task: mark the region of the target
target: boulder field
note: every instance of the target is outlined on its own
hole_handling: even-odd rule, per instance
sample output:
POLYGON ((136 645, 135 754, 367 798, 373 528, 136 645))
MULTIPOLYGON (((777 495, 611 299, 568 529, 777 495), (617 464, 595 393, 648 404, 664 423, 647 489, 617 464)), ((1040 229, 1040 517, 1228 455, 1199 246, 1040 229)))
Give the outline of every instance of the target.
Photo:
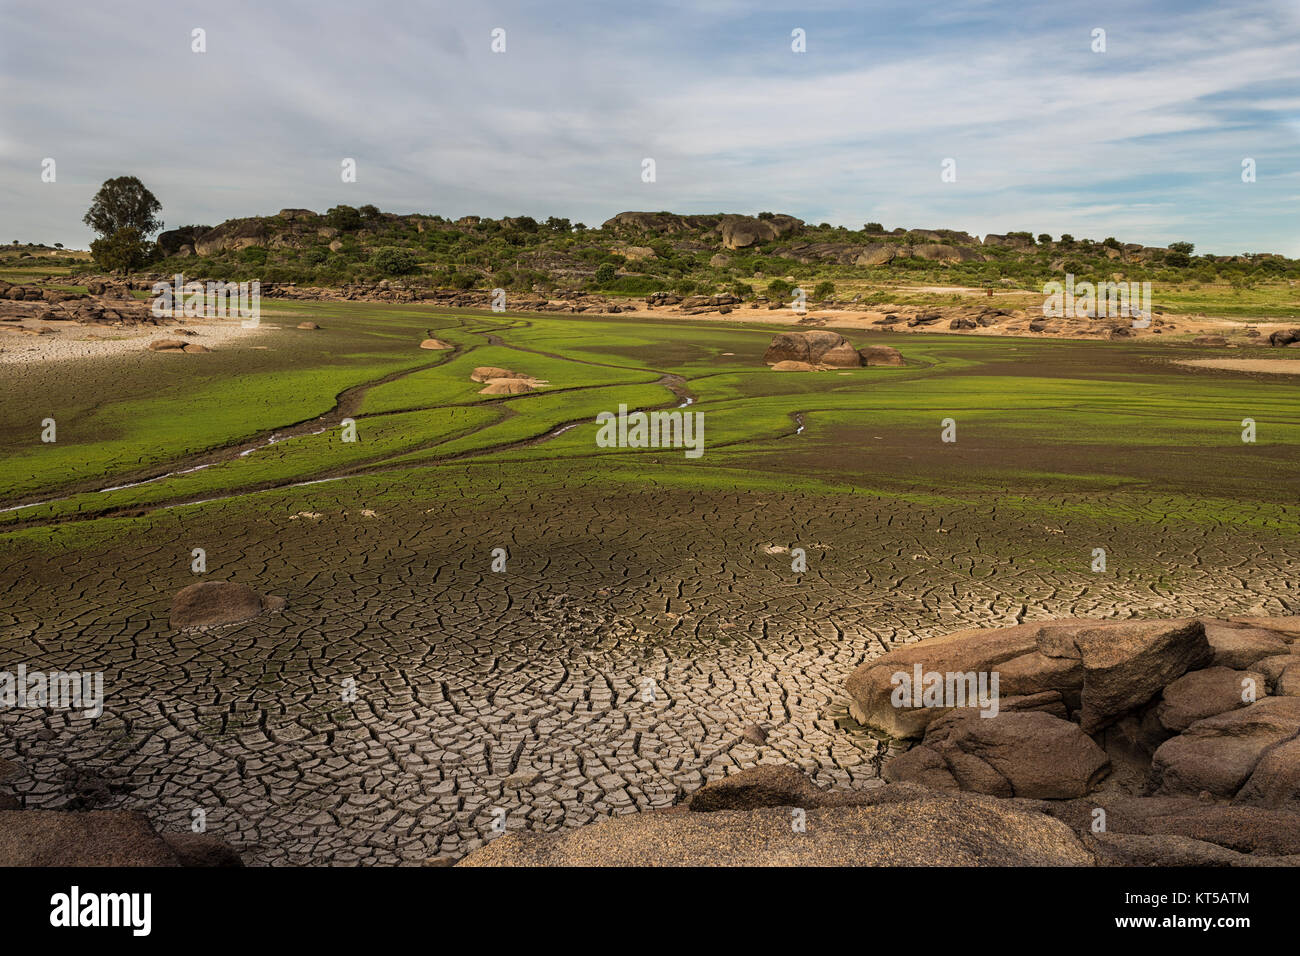
POLYGON ((850 716, 896 754, 883 765, 884 784, 873 789, 825 791, 793 767, 763 763, 707 784, 671 808, 615 817, 560 833, 510 832, 465 857, 460 866, 657 865, 914 865, 1219 866, 1300 865, 1300 617, 1235 617, 1146 620, 1065 619, 961 631, 897 648, 858 667, 847 680, 850 716))

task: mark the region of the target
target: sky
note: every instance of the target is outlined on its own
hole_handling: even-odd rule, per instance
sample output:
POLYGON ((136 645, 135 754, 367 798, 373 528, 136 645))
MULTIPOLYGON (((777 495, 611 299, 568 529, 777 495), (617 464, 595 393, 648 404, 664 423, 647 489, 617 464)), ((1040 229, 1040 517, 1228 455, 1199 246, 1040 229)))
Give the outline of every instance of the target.
POLYGON ((595 225, 624 210, 756 213, 764 209, 837 225, 960 229, 976 235, 1024 230, 1163 246, 1183 240, 1208 253, 1275 252, 1300 257, 1300 2, 1293 0, 1078 2, 740 3, 729 0, 496 3, 299 0, 209 3, 69 0, 59 3, 0 0, 0 239, 86 246, 93 235, 80 220, 101 182, 118 175, 137 175, 158 196, 167 228, 302 208, 368 204, 400 213, 559 216, 595 225), (356 182, 342 182, 343 160, 356 160, 356 182), (206 52, 194 52, 193 30, 205 30, 206 52), (1244 160, 1254 160, 1255 182, 1242 182, 1244 160), (46 159, 54 159, 54 182, 42 181, 46 159), (497 29, 504 30, 505 52, 491 49, 497 29), (646 158, 654 160, 654 182, 642 180, 646 158), (803 31, 805 51, 795 53, 795 30, 803 31))

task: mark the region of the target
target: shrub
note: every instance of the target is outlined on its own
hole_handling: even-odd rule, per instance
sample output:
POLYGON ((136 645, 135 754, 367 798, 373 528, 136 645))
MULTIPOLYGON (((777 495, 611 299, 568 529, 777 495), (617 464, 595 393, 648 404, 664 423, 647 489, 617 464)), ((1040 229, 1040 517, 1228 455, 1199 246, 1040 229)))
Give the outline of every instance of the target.
POLYGON ((91 256, 100 267, 111 271, 119 270, 128 275, 132 270, 147 264, 151 261, 157 250, 156 244, 145 242, 140 231, 132 227, 122 227, 106 237, 94 240, 90 247, 91 256))
POLYGON ((835 294, 835 286, 833 282, 825 280, 818 283, 814 288, 812 298, 819 301, 828 299, 835 294))
POLYGON ((596 282, 602 285, 612 282, 616 277, 616 273, 615 266, 609 262, 603 262, 597 268, 595 274, 596 282))
POLYGON ((370 260, 370 264, 383 275, 390 276, 407 275, 418 271, 418 263, 414 256, 405 250, 389 247, 376 251, 370 260))
POLYGON ((647 295, 663 288, 664 284, 658 279, 648 276, 620 276, 605 286, 606 291, 613 293, 636 296, 647 295))
POLYGON ((362 218, 359 210, 347 205, 339 205, 328 210, 325 216, 327 224, 343 232, 359 229, 362 224, 362 218))

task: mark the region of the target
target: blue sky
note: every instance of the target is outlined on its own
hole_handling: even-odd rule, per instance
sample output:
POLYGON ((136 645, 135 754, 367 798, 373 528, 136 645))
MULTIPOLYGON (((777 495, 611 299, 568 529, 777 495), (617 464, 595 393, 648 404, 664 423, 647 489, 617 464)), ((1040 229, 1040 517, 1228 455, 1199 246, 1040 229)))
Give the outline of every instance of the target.
POLYGON ((621 2, 585 3, 226 2, 220 5, 178 2, 46 3, 0 0, 0 227, 0 241, 89 242, 81 217, 99 183, 115 175, 136 174, 159 196, 168 227, 302 207, 373 203, 390 212, 571 217, 595 225, 622 210, 786 212, 814 222, 962 229, 978 235, 1017 229, 1163 245, 1185 239, 1204 252, 1274 251, 1300 257, 1300 4, 1292 0, 1223 3, 856 3, 621 2), (191 53, 191 30, 206 29, 207 53, 191 53), (356 158, 357 182, 340 182, 340 162, 356 158), (805 30, 807 53, 791 52, 791 30, 805 30), (41 182, 41 161, 56 160, 57 182, 41 182), (506 29, 506 53, 489 49, 495 27, 506 29), (1091 51, 1093 29, 1106 30, 1106 53, 1091 51), (656 160, 656 182, 640 180, 645 157, 656 160), (1242 183, 1241 163, 1256 161, 1257 182, 1242 183), (956 160, 956 182, 940 181, 945 158, 956 160))

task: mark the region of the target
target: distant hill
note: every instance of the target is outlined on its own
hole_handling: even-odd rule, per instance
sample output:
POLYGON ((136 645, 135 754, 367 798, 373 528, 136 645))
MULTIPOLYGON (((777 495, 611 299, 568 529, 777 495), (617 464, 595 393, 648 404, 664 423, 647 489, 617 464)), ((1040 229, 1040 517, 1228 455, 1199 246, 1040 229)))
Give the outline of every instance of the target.
POLYGON ((193 278, 245 279, 324 286, 401 276, 414 285, 448 289, 503 288, 514 291, 543 291, 570 288, 640 296, 660 291, 682 295, 724 292, 746 296, 768 290, 768 284, 796 274, 802 282, 930 280, 950 284, 1030 287, 1067 272, 1101 279, 1119 275, 1130 281, 1241 281, 1300 276, 1298 263, 1276 255, 1196 256, 1187 243, 1158 248, 1117 241, 1035 235, 1027 231, 979 236, 948 229, 891 229, 872 222, 857 230, 810 223, 779 213, 682 215, 666 212, 622 212, 595 228, 553 217, 542 222, 526 216, 492 219, 468 216, 453 221, 436 215, 384 213, 372 206, 337 206, 322 215, 307 209, 285 209, 273 216, 233 219, 214 227, 195 225, 164 231, 158 238, 159 261, 148 267, 155 272, 181 272, 193 278))

